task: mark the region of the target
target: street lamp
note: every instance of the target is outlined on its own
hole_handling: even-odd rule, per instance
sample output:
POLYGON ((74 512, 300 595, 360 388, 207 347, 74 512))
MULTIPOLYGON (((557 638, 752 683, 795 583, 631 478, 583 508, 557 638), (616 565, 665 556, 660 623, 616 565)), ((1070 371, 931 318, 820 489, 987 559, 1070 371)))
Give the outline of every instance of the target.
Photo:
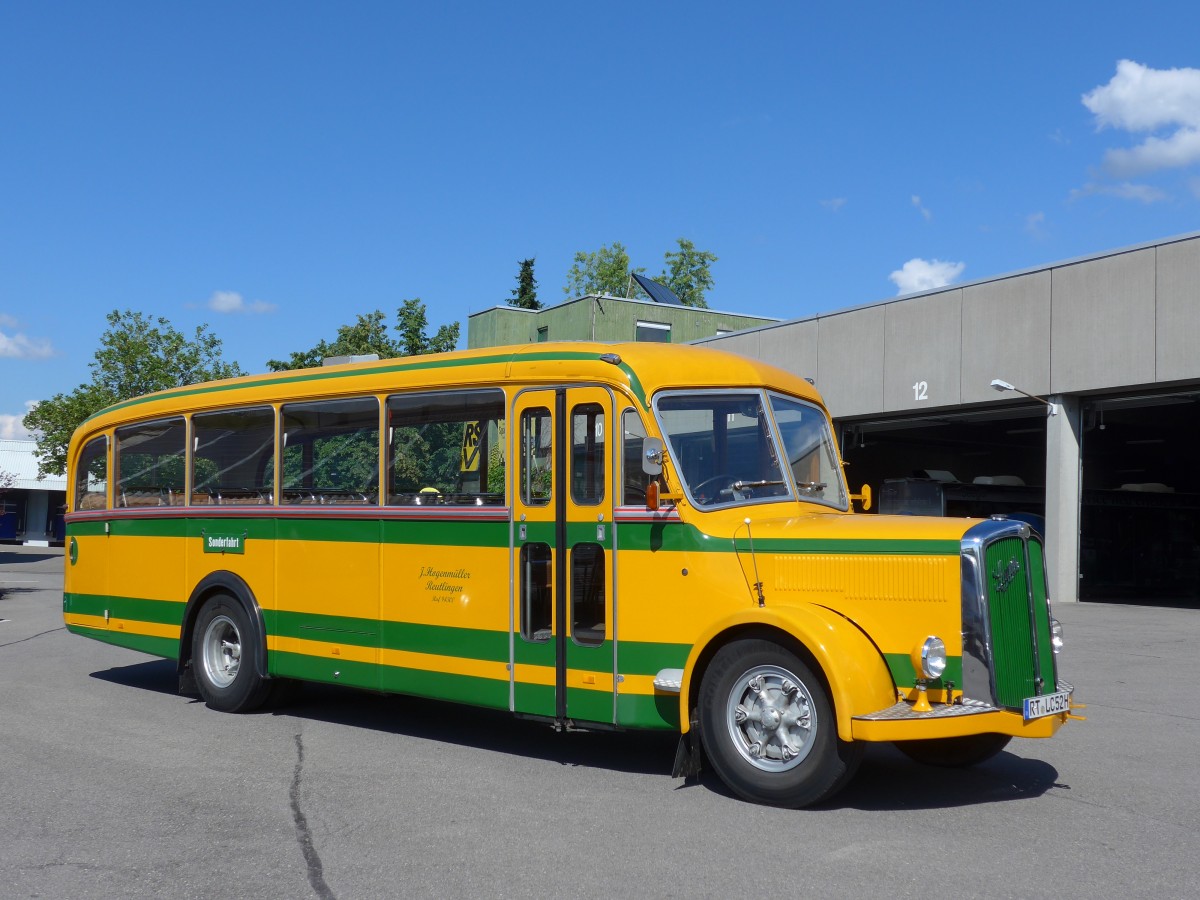
POLYGON ((993 379, 991 382, 991 387, 1000 392, 1011 391, 1021 394, 1043 404, 1047 407, 1047 416, 1053 416, 1058 414, 1058 405, 1042 398, 1027 392, 1007 382, 1000 379, 993 379))

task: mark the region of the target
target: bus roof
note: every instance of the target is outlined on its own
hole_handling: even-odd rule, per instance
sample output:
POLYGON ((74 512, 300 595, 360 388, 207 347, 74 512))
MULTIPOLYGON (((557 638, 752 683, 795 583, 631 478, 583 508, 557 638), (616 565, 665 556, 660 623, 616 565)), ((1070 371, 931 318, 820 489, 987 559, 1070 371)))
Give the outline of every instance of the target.
POLYGON ((418 390, 458 389, 517 382, 530 385, 593 382, 624 386, 645 406, 655 391, 671 388, 769 386, 821 403, 818 392, 806 380, 781 369, 732 353, 700 346, 645 343, 546 342, 441 353, 261 374, 189 385, 122 401, 87 419, 90 432, 129 420, 222 407, 350 394, 418 390))

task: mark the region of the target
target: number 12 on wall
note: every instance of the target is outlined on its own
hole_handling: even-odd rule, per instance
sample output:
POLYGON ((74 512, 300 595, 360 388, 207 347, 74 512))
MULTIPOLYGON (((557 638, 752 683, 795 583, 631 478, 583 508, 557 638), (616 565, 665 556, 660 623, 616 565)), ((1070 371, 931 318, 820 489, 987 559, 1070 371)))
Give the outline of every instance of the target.
POLYGON ((927 400, 928 398, 928 383, 925 381, 918 381, 912 386, 914 391, 914 400, 918 401, 927 400))

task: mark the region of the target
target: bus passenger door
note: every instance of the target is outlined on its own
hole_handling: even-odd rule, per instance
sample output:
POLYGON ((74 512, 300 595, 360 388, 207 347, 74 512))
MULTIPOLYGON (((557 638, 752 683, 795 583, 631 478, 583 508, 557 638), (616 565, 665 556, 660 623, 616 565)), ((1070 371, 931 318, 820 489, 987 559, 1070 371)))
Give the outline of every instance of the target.
POLYGON ((513 511, 513 699, 516 712, 582 722, 614 722, 614 669, 611 445, 608 439, 614 400, 606 389, 567 386, 558 389, 525 391, 517 397, 511 422, 515 479, 513 511))

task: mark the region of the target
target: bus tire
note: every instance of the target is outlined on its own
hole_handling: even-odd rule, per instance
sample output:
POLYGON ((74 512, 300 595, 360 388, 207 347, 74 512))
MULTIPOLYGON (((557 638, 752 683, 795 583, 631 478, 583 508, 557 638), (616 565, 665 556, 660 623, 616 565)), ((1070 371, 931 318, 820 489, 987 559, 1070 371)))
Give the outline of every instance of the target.
POLYGON ((1009 735, 987 733, 974 735, 924 740, 895 742, 896 747, 916 762, 927 765, 948 768, 964 768, 984 762, 1001 752, 1012 739, 1009 735))
POLYGON ((271 684, 259 675, 259 643, 249 617, 240 603, 228 594, 217 594, 207 600, 198 615, 193 632, 192 666, 197 687, 208 708, 225 712, 249 712, 261 706, 268 694, 271 684))
POLYGON ((862 744, 839 741, 833 708, 823 682, 794 653, 770 641, 755 639, 731 642, 716 653, 702 679, 699 700, 701 738, 710 764, 729 788, 744 799, 775 806, 797 808, 812 805, 830 797, 851 779, 862 756, 862 744))

